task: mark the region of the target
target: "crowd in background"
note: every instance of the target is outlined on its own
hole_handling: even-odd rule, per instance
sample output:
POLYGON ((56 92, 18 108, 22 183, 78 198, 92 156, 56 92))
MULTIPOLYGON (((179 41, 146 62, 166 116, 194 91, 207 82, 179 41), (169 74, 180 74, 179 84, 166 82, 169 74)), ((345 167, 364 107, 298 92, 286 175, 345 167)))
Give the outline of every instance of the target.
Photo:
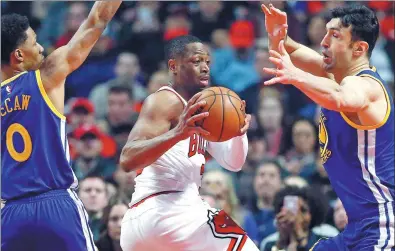
MULTIPOLYGON (((288 231, 276 225, 276 218, 281 212, 284 196, 289 195, 299 196, 304 202, 291 227, 305 232, 309 237, 309 248, 318 238, 334 236, 346 226, 347 218, 341 203, 334 193, 320 160, 318 141, 319 107, 294 87, 286 85, 263 87, 263 82, 269 78, 261 69, 272 65, 268 60, 268 41, 259 1, 231 2, 210 1, 192 2, 124 2, 119 10, 98 41, 86 62, 66 79, 66 110, 72 167, 80 182, 79 195, 90 215, 90 225, 99 251, 119 250, 120 223, 127 208, 134 189, 135 173, 125 173, 118 165, 119 155, 136 120, 145 97, 169 83, 169 76, 164 58, 164 46, 167 41, 177 36, 191 34, 201 39, 211 51, 211 85, 225 86, 237 92, 247 102, 247 112, 254 115, 249 133, 249 150, 247 160, 243 170, 237 173, 228 172, 207 155, 206 172, 202 181, 202 195, 213 207, 222 208, 238 222, 262 250, 268 251, 288 231)), ((47 54, 68 42, 89 13, 93 2, 37 2, 1 1, 2 13, 14 12, 28 16, 31 26, 37 33, 39 43, 44 46, 47 54)), ((326 32, 325 12, 332 7, 353 3, 340 1, 327 2, 321 1, 272 1, 273 5, 287 12, 290 37, 320 52, 320 43, 326 32)), ((380 34, 370 62, 392 89, 394 85, 394 3, 389 1, 367 1, 362 3, 376 10, 380 23, 380 34)))

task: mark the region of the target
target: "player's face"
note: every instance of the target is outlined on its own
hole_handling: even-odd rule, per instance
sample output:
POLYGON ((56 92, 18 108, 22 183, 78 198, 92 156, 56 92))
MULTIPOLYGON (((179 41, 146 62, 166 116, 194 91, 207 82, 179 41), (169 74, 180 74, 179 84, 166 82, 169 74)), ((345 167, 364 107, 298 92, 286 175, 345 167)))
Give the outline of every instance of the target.
POLYGON ((352 62, 353 58, 352 38, 351 31, 351 26, 346 28, 341 26, 341 22, 339 18, 335 18, 326 24, 327 32, 321 43, 322 48, 323 60, 323 64, 324 68, 327 72, 334 73, 348 68, 352 62))
POLYGON ((186 46, 186 51, 183 58, 179 59, 177 64, 178 72, 177 76, 179 79, 180 83, 183 83, 187 89, 193 93, 197 92, 201 89, 206 87, 209 85, 210 75, 210 56, 208 51, 206 47, 201 43, 191 43, 186 46))
POLYGON ((24 70, 34 70, 38 69, 41 65, 44 59, 44 54, 43 56, 44 49, 37 41, 37 36, 35 32, 29 27, 27 31, 26 32, 27 36, 27 40, 18 48, 17 48, 15 52, 18 59, 19 60, 21 60, 24 68, 24 70))

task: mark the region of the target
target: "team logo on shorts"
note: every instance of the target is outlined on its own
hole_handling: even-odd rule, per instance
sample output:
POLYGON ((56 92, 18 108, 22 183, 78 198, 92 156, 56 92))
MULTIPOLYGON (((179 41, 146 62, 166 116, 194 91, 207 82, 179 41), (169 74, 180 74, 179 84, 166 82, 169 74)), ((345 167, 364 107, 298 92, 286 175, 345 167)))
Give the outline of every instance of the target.
POLYGON ((213 235, 217 238, 227 238, 232 239, 227 250, 232 251, 240 251, 244 245, 247 239, 246 232, 231 219, 231 217, 226 214, 223 210, 219 211, 219 210, 214 211, 208 210, 208 223, 212 231, 213 235))

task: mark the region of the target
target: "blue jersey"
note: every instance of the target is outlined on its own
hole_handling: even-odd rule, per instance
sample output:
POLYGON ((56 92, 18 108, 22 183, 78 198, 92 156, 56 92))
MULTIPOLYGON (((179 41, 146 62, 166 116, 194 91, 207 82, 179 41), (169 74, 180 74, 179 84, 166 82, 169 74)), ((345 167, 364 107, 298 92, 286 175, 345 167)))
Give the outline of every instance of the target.
POLYGON ((369 77, 375 80, 382 85, 387 101, 387 110, 384 120, 379 124, 375 126, 360 126, 355 124, 346 117, 343 113, 322 109, 320 118, 319 131, 320 155, 332 186, 344 205, 349 221, 355 222, 367 218, 378 218, 381 226, 385 229, 394 224, 394 210, 393 206, 395 194, 394 175, 394 109, 392 98, 382 79, 374 68, 370 70, 365 70, 357 74, 358 76, 369 77))
POLYGON ((66 134, 66 118, 56 110, 46 93, 41 80, 40 70, 21 73, 1 83, 1 127, 2 131, 1 142, 1 199, 9 200, 42 193, 56 189, 77 188, 77 180, 71 168, 69 150, 66 134))

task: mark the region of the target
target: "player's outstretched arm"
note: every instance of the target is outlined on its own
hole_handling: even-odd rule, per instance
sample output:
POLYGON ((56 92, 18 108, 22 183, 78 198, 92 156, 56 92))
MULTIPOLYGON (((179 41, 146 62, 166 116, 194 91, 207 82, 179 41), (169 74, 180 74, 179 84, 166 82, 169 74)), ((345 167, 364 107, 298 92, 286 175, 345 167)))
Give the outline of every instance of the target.
POLYGON ((313 75, 298 68, 292 63, 291 59, 284 46, 284 42, 280 41, 280 53, 271 50, 269 60, 275 64, 276 68, 264 68, 264 71, 269 74, 275 75, 275 77, 265 82, 266 85, 277 84, 275 83, 291 84, 299 89, 315 102, 326 109, 342 112, 358 112, 363 110, 369 106, 371 102, 375 101, 380 96, 382 91, 380 85, 372 82, 366 78, 357 76, 349 76, 341 80, 340 84, 333 80, 313 75))
POLYGON ((150 95, 146 100, 140 113, 139 117, 130 134, 127 142, 122 151, 120 158, 120 164, 125 171, 139 170, 151 164, 178 142, 185 139, 194 133, 205 135, 209 133, 199 127, 195 126, 195 122, 203 119, 208 116, 208 113, 202 113, 194 115, 197 110, 205 105, 206 101, 201 101, 194 104, 201 94, 197 94, 190 100, 185 108, 176 95, 167 91, 162 91, 150 95))
POLYGON ((47 57, 40 69, 44 87, 48 91, 64 83, 65 78, 82 64, 86 59, 95 44, 100 37, 107 25, 111 20, 118 9, 122 1, 96 1, 86 20, 82 24, 68 44, 57 49, 47 57))
POLYGON ((326 73, 323 67, 323 60, 321 55, 315 51, 301 44, 296 42, 290 38, 287 34, 288 25, 287 22, 287 14, 271 5, 271 3, 268 8, 266 5, 262 4, 261 7, 265 15, 265 23, 266 29, 268 33, 269 39, 269 46, 271 50, 279 51, 278 45, 281 40, 285 40, 285 47, 296 67, 313 74, 317 76, 326 77, 330 78, 332 76, 330 74, 326 73))
POLYGON ((248 151, 248 139, 246 133, 247 129, 248 130, 251 118, 251 115, 246 115, 245 125, 240 131, 240 135, 229 140, 224 142, 208 142, 207 150, 210 154, 221 166, 230 171, 237 172, 241 170, 246 160, 247 155, 248 151))

